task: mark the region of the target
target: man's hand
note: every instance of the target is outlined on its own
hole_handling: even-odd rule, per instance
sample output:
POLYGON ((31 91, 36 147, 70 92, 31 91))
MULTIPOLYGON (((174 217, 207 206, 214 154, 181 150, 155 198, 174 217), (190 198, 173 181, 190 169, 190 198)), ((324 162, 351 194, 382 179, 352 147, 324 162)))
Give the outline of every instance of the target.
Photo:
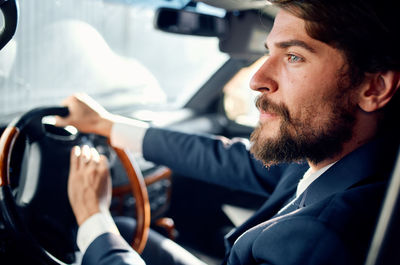
POLYGON ((103 155, 99 155, 95 149, 84 145, 82 148, 75 146, 71 151, 71 160, 69 177, 68 182, 68 195, 71 206, 79 226, 87 219, 94 214, 109 208, 111 201, 111 181, 108 166, 107 158, 103 155))
POLYGON ((71 96, 64 100, 62 104, 68 107, 70 114, 65 118, 57 116, 56 119, 56 126, 64 126, 71 125, 75 127, 80 131, 86 133, 94 133, 108 137, 110 136, 111 130, 113 123, 113 115, 107 111, 99 104, 92 98, 85 94, 76 94, 71 96))

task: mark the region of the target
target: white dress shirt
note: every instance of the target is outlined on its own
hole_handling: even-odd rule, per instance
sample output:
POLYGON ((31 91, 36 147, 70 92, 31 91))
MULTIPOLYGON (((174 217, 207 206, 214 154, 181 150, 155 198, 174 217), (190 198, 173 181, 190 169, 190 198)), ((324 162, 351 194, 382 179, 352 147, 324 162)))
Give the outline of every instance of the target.
POLYGON ((105 211, 103 212, 97 213, 88 218, 83 224, 79 227, 77 235, 77 244, 80 251, 84 253, 89 246, 96 238, 102 234, 109 232, 109 233, 113 233, 119 235, 119 232, 113 220, 109 211, 105 211))
POLYGON ((127 149, 135 153, 142 153, 142 145, 144 136, 148 128, 148 124, 144 122, 137 120, 130 119, 118 116, 116 121, 112 127, 111 132, 110 140, 112 145, 116 147, 121 148, 127 149))
POLYGON ((308 187, 310 185, 320 176, 325 172, 333 165, 337 162, 334 162, 316 171, 313 171, 311 167, 304 173, 303 177, 299 182, 297 186, 296 194, 295 198, 288 203, 282 208, 280 209, 278 213, 282 212, 284 210, 296 200, 298 199, 298 198, 308 187))

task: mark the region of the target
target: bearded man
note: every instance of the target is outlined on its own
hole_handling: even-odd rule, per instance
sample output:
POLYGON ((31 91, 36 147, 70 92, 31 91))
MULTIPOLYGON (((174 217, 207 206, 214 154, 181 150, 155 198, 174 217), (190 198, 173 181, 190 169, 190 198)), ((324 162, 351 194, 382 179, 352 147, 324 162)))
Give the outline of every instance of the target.
MULTIPOLYGON (((271 0, 280 10, 265 43, 269 56, 251 80, 251 89, 261 92, 256 103, 260 112, 259 125, 252 134, 250 151, 242 142, 233 141, 228 144, 214 137, 186 134, 158 128, 149 128, 134 121, 110 114, 85 95, 72 96, 65 101, 71 112, 69 117, 57 119, 59 125, 74 124, 80 131, 110 136, 113 144, 140 150, 146 159, 164 165, 181 174, 237 189, 268 196, 268 200, 249 220, 226 236, 227 250, 225 264, 364 264, 371 238, 399 144, 398 123, 393 117, 399 112, 400 54, 396 51, 400 36, 397 24, 397 12, 399 5, 398 1, 366 0, 271 0)), ((71 165, 82 165, 70 169, 69 198, 79 225, 78 244, 84 253, 83 264, 142 264, 143 260, 126 244, 115 229, 106 228, 87 234, 88 224, 101 223, 104 218, 102 199, 109 195, 103 188, 109 177, 105 159, 84 166, 82 161, 96 158, 96 154, 86 157, 76 147, 71 156, 71 165), (98 184, 84 187, 86 178, 94 178, 98 184), (84 244, 79 242, 79 234, 91 235, 84 244), (92 191, 80 197, 85 189, 92 191), (98 170, 85 170, 90 167, 98 170)), ((196 264, 196 257, 180 258, 176 250, 157 251, 153 241, 141 257, 149 264, 196 264)))

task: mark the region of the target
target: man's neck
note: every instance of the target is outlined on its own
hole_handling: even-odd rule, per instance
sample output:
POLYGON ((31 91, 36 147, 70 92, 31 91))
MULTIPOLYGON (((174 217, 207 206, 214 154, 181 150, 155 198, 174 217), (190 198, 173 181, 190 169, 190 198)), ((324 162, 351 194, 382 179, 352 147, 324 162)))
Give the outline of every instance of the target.
POLYGON ((310 162, 312 161, 307 160, 311 170, 311 172, 315 172, 324 167, 340 160, 347 155, 373 139, 375 137, 371 136, 373 137, 364 138, 363 140, 359 139, 355 140, 353 136, 353 139, 343 144, 343 146, 342 151, 338 154, 332 157, 326 159, 320 162, 316 163, 310 162))
POLYGON ((324 167, 341 159, 358 148, 365 144, 369 142, 376 137, 378 128, 378 124, 376 115, 367 113, 361 111, 357 113, 357 121, 353 129, 352 138, 346 142, 342 144, 342 150, 341 152, 318 163, 314 163, 308 160, 308 163, 313 173, 314 172, 324 167))

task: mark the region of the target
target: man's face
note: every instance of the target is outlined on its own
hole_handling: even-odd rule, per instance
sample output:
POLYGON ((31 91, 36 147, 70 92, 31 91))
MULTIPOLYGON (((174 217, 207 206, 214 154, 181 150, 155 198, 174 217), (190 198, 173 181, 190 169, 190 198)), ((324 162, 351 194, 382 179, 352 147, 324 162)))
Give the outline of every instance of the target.
POLYGON ((251 137, 252 143, 251 152, 267 165, 283 162, 289 162, 307 159, 311 162, 316 164, 326 159, 333 157, 341 152, 343 143, 351 139, 355 120, 355 112, 356 106, 352 101, 352 91, 344 57, 340 51, 307 35, 304 21, 285 11, 281 10, 276 17, 273 28, 266 41, 270 56, 253 77, 251 81, 251 88, 261 92, 256 104, 260 111, 259 126, 253 133, 251 137))

